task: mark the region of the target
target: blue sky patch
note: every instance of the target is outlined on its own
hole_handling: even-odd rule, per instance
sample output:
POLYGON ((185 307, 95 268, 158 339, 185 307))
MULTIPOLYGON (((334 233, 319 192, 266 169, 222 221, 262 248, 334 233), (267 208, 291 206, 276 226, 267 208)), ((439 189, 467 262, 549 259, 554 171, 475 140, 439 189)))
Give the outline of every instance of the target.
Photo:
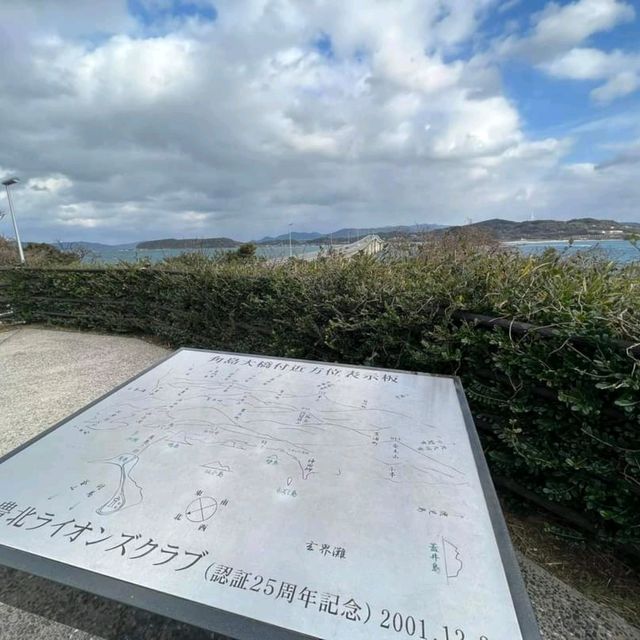
POLYGON ((331 38, 327 33, 321 32, 315 39, 313 42, 313 47, 324 57, 330 59, 334 59, 335 55, 331 38))
POLYGON ((167 20, 176 19, 196 18, 205 21, 215 21, 217 17, 217 10, 213 4, 202 2, 191 2, 183 0, 169 0, 165 2, 160 2, 152 0, 128 0, 128 10, 134 17, 146 27, 151 27, 161 24, 167 20))

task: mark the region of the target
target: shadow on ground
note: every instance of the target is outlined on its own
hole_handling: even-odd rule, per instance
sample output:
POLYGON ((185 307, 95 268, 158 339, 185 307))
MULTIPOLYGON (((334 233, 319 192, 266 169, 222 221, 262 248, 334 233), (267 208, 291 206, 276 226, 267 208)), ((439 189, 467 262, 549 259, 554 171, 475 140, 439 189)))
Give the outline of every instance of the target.
POLYGON ((79 591, 41 578, 0 566, 0 638, 39 640, 59 640, 71 637, 84 640, 226 640, 225 637, 182 623, 79 591))

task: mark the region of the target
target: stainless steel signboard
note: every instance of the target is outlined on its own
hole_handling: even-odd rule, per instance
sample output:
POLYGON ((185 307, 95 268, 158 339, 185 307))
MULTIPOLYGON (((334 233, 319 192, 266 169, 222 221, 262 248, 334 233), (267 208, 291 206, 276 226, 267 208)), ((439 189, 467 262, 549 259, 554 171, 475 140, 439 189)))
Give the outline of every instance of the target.
POLYGON ((424 640, 526 640, 539 637, 460 386, 455 378, 197 350, 182 350, 5 457, 0 465, 0 562, 240 638, 317 638, 337 640, 419 639, 424 640))

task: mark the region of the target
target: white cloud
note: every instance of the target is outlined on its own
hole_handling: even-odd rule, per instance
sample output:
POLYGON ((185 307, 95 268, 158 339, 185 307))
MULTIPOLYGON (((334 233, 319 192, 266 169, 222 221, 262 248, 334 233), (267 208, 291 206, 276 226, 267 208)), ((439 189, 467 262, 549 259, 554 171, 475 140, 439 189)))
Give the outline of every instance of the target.
POLYGON ((91 51, 77 51, 77 59, 63 62, 65 72, 73 85, 73 96, 92 105, 109 103, 130 106, 141 104, 156 104, 167 96, 175 96, 186 90, 189 82, 193 81, 193 63, 195 44, 189 40, 168 36, 161 38, 133 39, 127 36, 115 36, 102 46, 91 51))
POLYGON ((28 180, 27 187, 35 191, 39 191, 51 193, 58 193, 63 190, 68 189, 73 185, 72 181, 67 177, 63 175, 51 175, 53 176, 41 177, 35 177, 28 180))
POLYGON ((502 40, 498 48, 502 56, 514 56, 523 57, 538 65, 540 69, 554 77, 588 81, 606 81, 591 92, 593 100, 602 104, 634 92, 640 85, 640 53, 628 54, 620 50, 606 51, 591 47, 581 46, 593 35, 610 30, 620 24, 633 21, 636 16, 634 8, 622 0, 576 0, 563 6, 551 1, 540 13, 533 17, 533 26, 526 36, 512 35, 502 40))
POLYGON ((608 54, 600 50, 592 48, 574 48, 543 65, 544 70, 555 77, 582 80, 599 80, 608 77, 623 65, 627 64, 627 57, 618 52, 608 54))
POLYGON ((610 30, 621 23, 632 21, 635 17, 633 6, 622 0, 574 0, 576 1, 561 5, 555 2, 549 2, 542 11, 532 17, 532 29, 523 39, 516 36, 508 38, 502 45, 503 51, 527 56, 537 60, 544 60, 564 52, 582 43, 594 34, 610 30))
MULTIPOLYGON (((222 0, 216 3, 218 18, 214 23, 196 20, 176 21, 166 33, 149 35, 126 16, 123 3, 112 2, 75 16, 76 2, 59 2, 43 23, 36 19, 35 3, 22 2, 22 29, 15 39, 0 41, 0 55, 11 63, 0 77, 0 114, 3 124, 0 164, 20 173, 27 187, 15 190, 16 206, 27 239, 87 238, 108 241, 164 236, 226 236, 246 238, 278 233, 291 222, 301 229, 327 231, 334 227, 421 222, 462 222, 466 216, 526 216, 531 208, 558 207, 571 188, 557 179, 574 180, 576 175, 560 167, 572 141, 560 137, 537 140, 526 132, 520 114, 501 86, 499 67, 490 54, 469 54, 483 17, 498 4, 491 0, 400 0, 394 2, 363 0, 222 0), (107 11, 111 31, 94 38, 89 13, 95 17, 107 11), (331 41, 331 51, 313 46, 323 35, 331 41)), ((581 44, 579 35, 628 19, 625 3, 602 0, 607 16, 597 14, 590 2, 582 0, 570 6, 593 8, 582 28, 560 38, 556 16, 568 9, 553 5, 539 16, 531 40, 543 25, 548 37, 559 44, 555 55, 538 63, 557 77, 601 80, 593 100, 611 100, 632 87, 632 78, 619 78, 624 52, 606 54, 581 44)), ((635 190, 622 168, 610 168, 622 193, 635 190)), ((619 218, 635 215, 627 198, 610 202, 619 218)), ((580 198, 585 213, 592 213, 600 205, 597 196, 580 198)), ((591 194, 587 177, 580 175, 581 187, 591 194)))
POLYGON ((625 167, 637 168, 640 164, 640 138, 639 138, 617 148, 619 152, 611 159, 601 164, 596 168, 610 171, 612 168, 625 167))
POLYGON ((594 100, 601 103, 607 103, 630 94, 636 91, 640 86, 640 64, 638 71, 622 71, 613 76, 603 85, 593 90, 591 94, 594 100))
POLYGON ((591 48, 575 48, 543 65, 543 69, 552 76, 577 80, 605 80, 606 82, 591 91, 591 98, 598 103, 605 104, 635 92, 640 86, 640 54, 626 54, 620 51, 606 53, 600 50, 591 48))

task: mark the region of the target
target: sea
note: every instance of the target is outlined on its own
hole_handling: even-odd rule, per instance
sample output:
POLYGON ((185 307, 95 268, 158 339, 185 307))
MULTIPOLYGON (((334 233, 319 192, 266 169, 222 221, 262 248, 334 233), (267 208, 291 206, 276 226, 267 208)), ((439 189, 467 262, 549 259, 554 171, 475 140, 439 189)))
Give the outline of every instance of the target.
MULTIPOLYGON (((92 250, 84 259, 84 263, 107 264, 116 264, 122 262, 150 261, 152 263, 158 263, 167 258, 174 257, 182 254, 195 252, 210 257, 215 257, 230 251, 236 250, 236 248, 158 249, 122 249, 106 247, 92 250)), ((290 255, 289 245, 257 245, 256 255, 270 259, 284 258, 290 255)), ((291 252, 293 256, 300 257, 314 253, 321 248, 317 245, 292 245, 291 252)))
POLYGON ((622 264, 640 261, 640 245, 636 246, 627 240, 579 240, 571 242, 567 240, 563 241, 525 241, 509 243, 504 243, 515 248, 526 254, 539 254, 550 248, 554 249, 560 253, 570 255, 580 252, 587 252, 600 255, 612 261, 622 264))
MULTIPOLYGON (((632 243, 624 240, 582 240, 573 242, 565 241, 524 241, 505 243, 506 246, 512 247, 526 254, 537 254, 551 248, 568 255, 578 252, 589 252, 596 253, 618 263, 622 264, 640 260, 640 248, 636 248, 632 243)), ((193 249, 155 249, 151 250, 102 248, 94 251, 85 258, 84 262, 98 264, 115 264, 123 262, 149 261, 153 263, 160 262, 166 258, 176 256, 193 251, 193 249)), ((280 245, 258 245, 256 253, 260 256, 271 259, 283 258, 289 256, 289 247, 287 243, 280 245)), ((293 245, 291 249, 294 256, 300 257, 312 254, 320 250, 320 245, 293 245)), ((214 248, 216 249, 197 249, 198 253, 213 257, 234 249, 214 248)))

